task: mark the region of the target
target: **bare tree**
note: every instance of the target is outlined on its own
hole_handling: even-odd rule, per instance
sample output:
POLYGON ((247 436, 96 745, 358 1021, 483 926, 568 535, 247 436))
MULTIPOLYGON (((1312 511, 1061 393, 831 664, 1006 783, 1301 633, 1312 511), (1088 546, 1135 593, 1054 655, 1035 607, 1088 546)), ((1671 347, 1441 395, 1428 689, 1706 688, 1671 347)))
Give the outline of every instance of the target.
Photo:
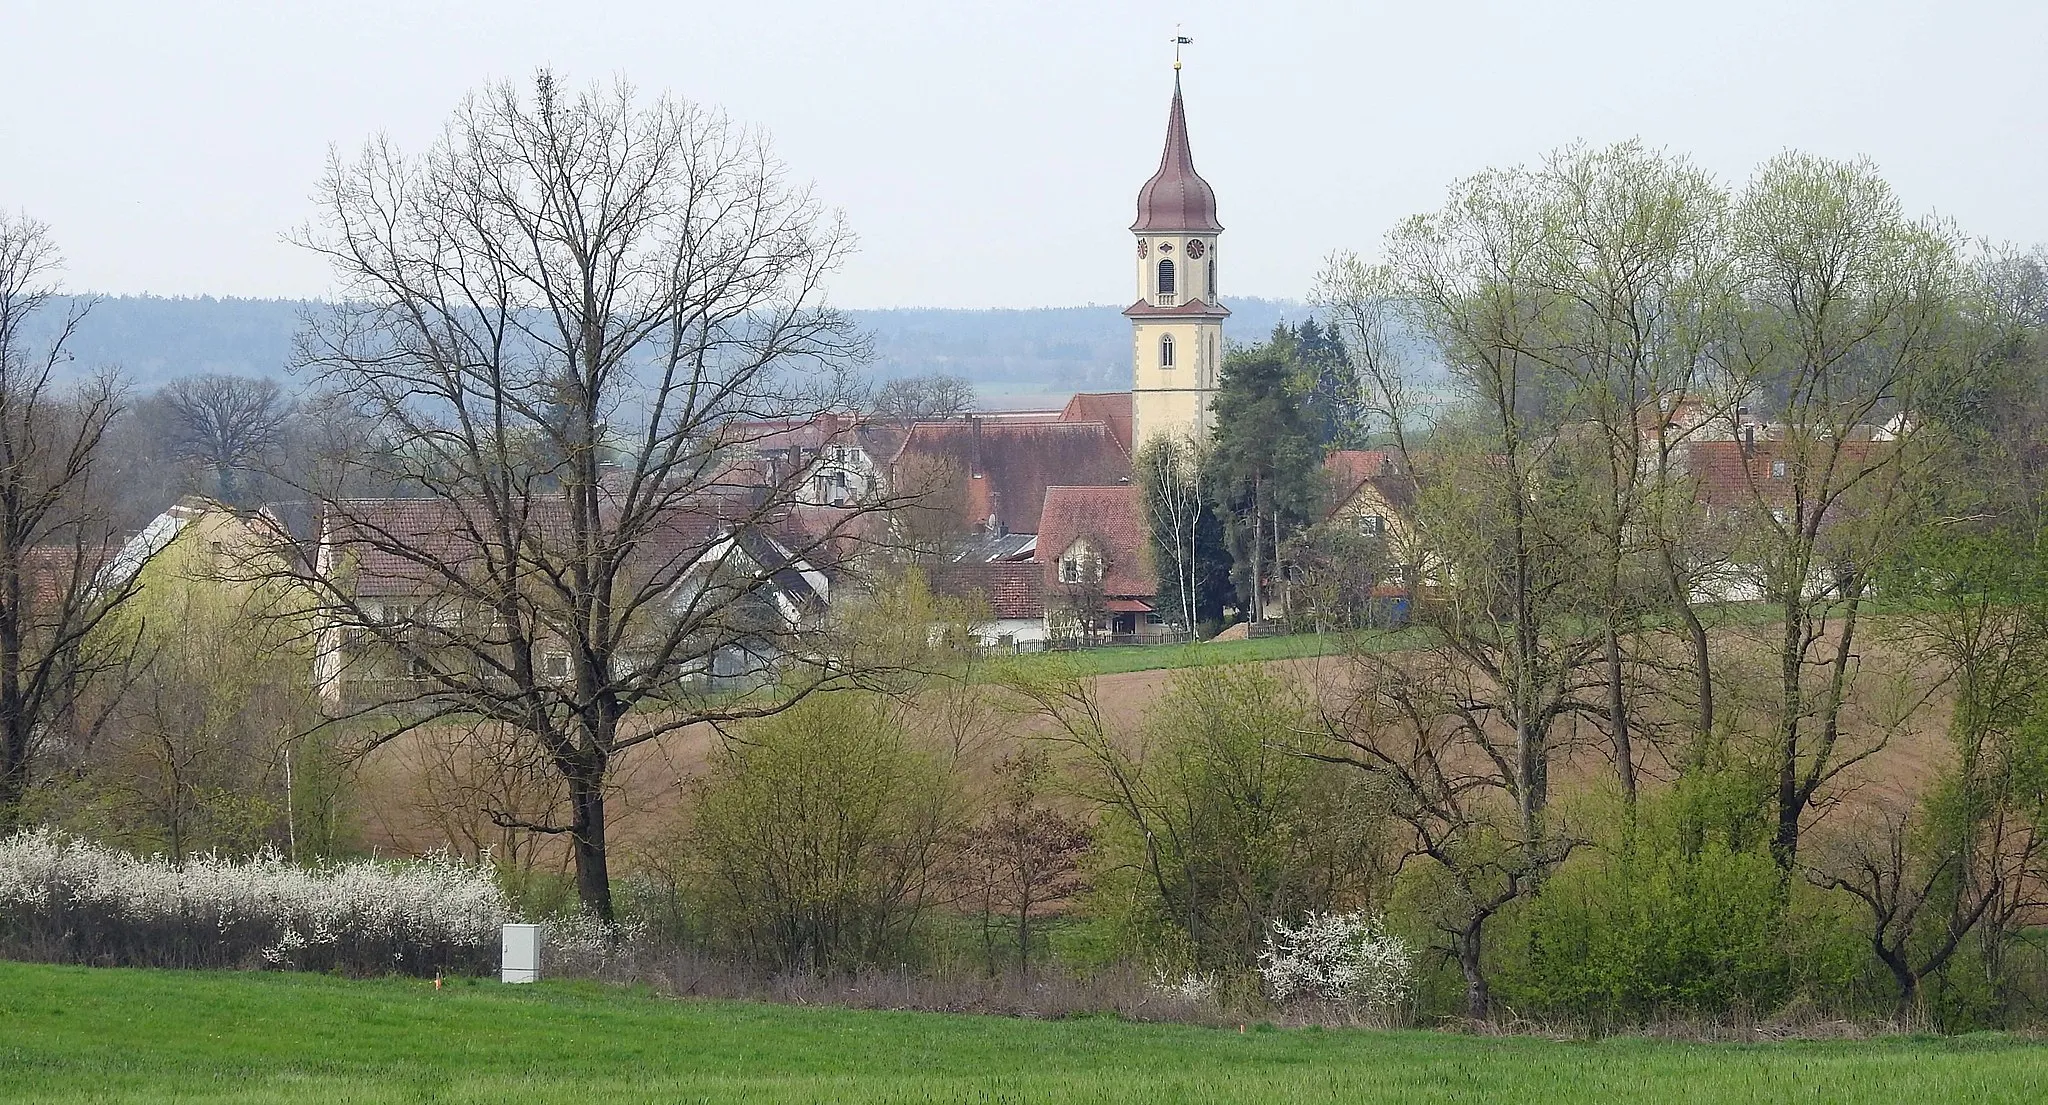
POLYGON ((108 376, 65 390, 55 376, 89 303, 76 303, 46 331, 51 336, 38 348, 31 328, 56 293, 54 275, 61 259, 43 224, 0 213, 0 834, 19 826, 35 758, 43 745, 75 738, 81 720, 76 708, 81 689, 121 663, 110 642, 92 648, 93 631, 134 592, 134 573, 106 572, 121 545, 101 495, 102 439, 120 410, 118 388, 108 376))
POLYGON ((876 392, 871 406, 875 417, 907 425, 919 421, 951 419, 966 414, 974 408, 975 393, 972 383, 964 377, 946 374, 929 374, 891 379, 876 392))
POLYGON ((1195 640, 1200 627, 1200 600, 1204 593, 1203 564, 1199 544, 1206 501, 1202 480, 1202 457, 1199 442, 1160 436, 1144 444, 1137 453, 1136 464, 1155 572, 1159 577, 1168 616, 1177 620, 1184 639, 1195 640))
POLYGON ((993 770, 995 784, 989 810, 968 835, 965 860, 971 890, 981 901, 983 946, 991 969, 996 965, 994 921, 1000 917, 1012 922, 1019 971, 1030 972, 1033 925, 1088 888, 1081 862, 1092 840, 1085 824, 1043 801, 1053 782, 1050 761, 1041 750, 1026 749, 998 761, 993 770))
POLYGON ((238 484, 239 475, 256 467, 278 445, 293 408, 277 382, 270 379, 213 374, 176 379, 165 385, 158 395, 176 418, 177 444, 182 455, 212 471, 215 495, 232 503, 243 490, 238 484))
POLYGON ((1842 891, 1859 900, 1867 914, 1865 935, 1872 954, 1890 971, 1897 989, 1897 1012, 1908 1013, 1919 999, 1924 980, 1944 970, 1969 936, 2003 895, 1999 879, 1971 879, 1974 856, 1951 839, 1939 839, 1932 847, 1914 848, 1916 828, 1906 816, 1884 816, 1879 827, 1860 835, 1850 830, 1822 849, 1818 862, 1803 866, 1808 880, 1821 888, 1842 891))
POLYGON ((1492 1015, 1491 985, 1485 969, 1485 939, 1489 921, 1517 899, 1536 893, 1541 883, 1581 843, 1570 834, 1529 820, 1521 789, 1528 785, 1519 734, 1489 724, 1484 708, 1475 709, 1474 674, 1468 666, 1439 654, 1422 654, 1411 663, 1368 652, 1357 652, 1343 693, 1322 706, 1322 727, 1328 740, 1324 748, 1306 747, 1300 754, 1357 768, 1377 784, 1393 815, 1411 831, 1399 865, 1418 859, 1430 862, 1436 882, 1429 914, 1466 982, 1468 1016, 1478 1022, 1492 1015))
POLYGON ((567 818, 521 826, 570 838, 582 903, 598 916, 612 915, 605 807, 609 781, 623 753, 691 725, 767 715, 852 676, 814 607, 791 611, 790 587, 808 584, 881 498, 809 526, 796 524, 807 471, 779 473, 748 459, 748 420, 810 418, 854 401, 846 371, 865 351, 842 317, 821 306, 822 282, 851 248, 842 223, 787 179, 764 138, 709 110, 665 96, 645 101, 626 86, 568 94, 544 71, 528 96, 507 83, 471 95, 427 154, 408 158, 379 138, 352 161, 334 159, 317 193, 322 214, 296 238, 335 266, 340 307, 304 331, 300 360, 376 426, 379 445, 308 491, 326 500, 321 555, 301 573, 342 638, 395 658, 404 675, 346 712, 385 717, 367 747, 452 714, 503 723, 474 729, 532 742, 566 787, 567 818), (330 494, 350 479, 417 489, 416 509, 330 494), (704 694, 704 679, 730 660, 754 685, 704 694), (375 574, 386 595, 381 601, 359 584, 375 574))

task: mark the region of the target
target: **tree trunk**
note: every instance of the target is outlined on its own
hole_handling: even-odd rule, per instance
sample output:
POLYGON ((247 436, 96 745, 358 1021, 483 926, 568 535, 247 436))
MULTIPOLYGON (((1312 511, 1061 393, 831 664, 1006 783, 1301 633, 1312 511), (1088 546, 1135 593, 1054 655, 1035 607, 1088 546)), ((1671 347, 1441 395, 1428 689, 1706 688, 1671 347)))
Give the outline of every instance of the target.
POLYGON ((1798 792, 1799 716, 1802 697, 1801 689, 1804 631, 1803 607, 1798 595, 1789 593, 1786 597, 1781 652, 1781 715, 1778 727, 1778 771, 1776 809, 1777 821, 1771 846, 1774 861, 1782 871, 1791 872, 1796 862, 1800 831, 1801 804, 1798 792))
POLYGON ((28 787, 31 725, 22 701, 21 580, 14 556, 8 554, 0 589, 4 589, 5 609, 0 611, 0 835, 10 834, 21 825, 21 809, 28 787))
POLYGON ((1691 601, 1691 595, 1668 542, 1659 542, 1659 553, 1676 611, 1685 624, 1693 659, 1696 697, 1694 745, 1685 762, 1685 769, 1698 768, 1711 740, 1715 715, 1715 700, 1709 637, 1705 627, 1691 601))
POLYGON ((1020 906, 1017 921, 1018 959, 1020 973, 1029 976, 1030 937, 1030 914, 1033 903, 1027 895, 1020 906))
POLYGON ((1254 525, 1252 544, 1252 591, 1247 613, 1250 621, 1255 623, 1264 620, 1263 551, 1263 512, 1261 508, 1261 484, 1255 477, 1253 492, 1252 510, 1254 525))
POLYGON ((585 912, 609 922, 615 917, 609 880, 607 848, 605 838, 606 827, 603 767, 580 764, 574 770, 567 773, 572 807, 572 834, 579 900, 585 912))
POLYGON ((1455 951, 1467 989, 1468 1017, 1475 1022, 1486 1021, 1490 1015, 1490 993, 1488 983, 1483 972, 1481 958, 1483 917, 1473 921, 1455 939, 1455 951))
POLYGON ((1631 736, 1623 686, 1623 662, 1617 633, 1610 621, 1605 634, 1606 660, 1608 679, 1608 710, 1622 795, 1626 808, 1633 812, 1637 799, 1637 780, 1632 751, 1631 736))
POLYGON ((1877 956, 1891 972, 1899 991, 1896 1009, 1897 1016, 1903 1017, 1911 1011, 1918 998, 1919 977, 1911 968, 1903 951, 1894 951, 1883 946, 1882 941, 1874 941, 1874 950, 1877 956))

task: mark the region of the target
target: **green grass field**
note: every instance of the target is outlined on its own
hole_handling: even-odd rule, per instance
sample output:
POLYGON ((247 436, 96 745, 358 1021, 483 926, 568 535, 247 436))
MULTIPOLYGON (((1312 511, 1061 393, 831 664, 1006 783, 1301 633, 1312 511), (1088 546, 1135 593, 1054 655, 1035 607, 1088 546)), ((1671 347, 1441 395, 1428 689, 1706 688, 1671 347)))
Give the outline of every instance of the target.
POLYGON ((1079 675, 1090 676, 1140 671, 1269 661, 1322 656, 1341 656, 1348 650, 1360 647, 1375 651, 1413 647, 1425 640, 1422 630, 1374 631, 1355 635, 1337 634, 1307 634, 1182 645, 1167 644, 1101 647, 1020 657, 1007 663, 1026 667, 1059 664, 1079 675))
MULTIPOLYGON (((1005 663, 1027 668, 1057 664, 1083 676, 1343 655, 1358 648, 1375 653, 1421 647, 1431 640, 1428 629, 1413 627, 1399 630, 1374 630, 1355 633, 1306 634, 1183 645, 1150 645, 1116 646, 1027 655, 1005 663)), ((1734 603, 1700 608, 1701 617, 1710 630, 1767 624, 1781 616, 1780 607, 1761 603, 1734 603)))
POLYGON ((2048 1048, 2009 1036, 1757 1045, 1696 1045, 1635 1040, 1577 1043, 1409 1032, 1208 1029, 1088 1019, 1055 1022, 671 1000, 640 992, 574 984, 505 987, 491 982, 458 982, 441 991, 410 979, 356 982, 306 975, 189 973, 46 967, 0 963, 0 1100, 50 1102, 504 1102, 516 1103, 745 1102, 1191 1103, 1561 1102, 2039 1102, 2048 1097, 2048 1048))

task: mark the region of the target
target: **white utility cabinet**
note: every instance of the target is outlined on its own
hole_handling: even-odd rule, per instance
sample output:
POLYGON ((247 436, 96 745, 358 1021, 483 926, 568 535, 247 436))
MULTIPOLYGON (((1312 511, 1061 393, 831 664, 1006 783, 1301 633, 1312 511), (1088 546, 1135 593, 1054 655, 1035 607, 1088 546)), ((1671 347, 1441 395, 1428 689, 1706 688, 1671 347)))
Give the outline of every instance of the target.
POLYGON ((530 983, 539 979, 542 925, 526 923, 508 923, 503 926, 501 980, 505 983, 530 983))

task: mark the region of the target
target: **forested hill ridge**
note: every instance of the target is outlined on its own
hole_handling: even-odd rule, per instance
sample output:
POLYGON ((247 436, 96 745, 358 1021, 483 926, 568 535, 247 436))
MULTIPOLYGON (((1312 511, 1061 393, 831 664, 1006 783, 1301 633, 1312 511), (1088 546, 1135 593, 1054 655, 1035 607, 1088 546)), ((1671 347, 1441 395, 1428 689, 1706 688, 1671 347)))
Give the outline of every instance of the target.
MULTIPOLYGON (((1117 305, 984 310, 917 308, 848 311, 853 321, 874 338, 873 373, 878 378, 943 373, 966 377, 989 399, 1129 387, 1131 346, 1130 328, 1117 305)), ((174 378, 202 373, 285 377, 300 317, 323 306, 317 301, 199 297, 111 296, 96 301, 71 342, 71 374, 113 365, 136 386, 149 389, 174 378)), ((1262 340, 1282 320, 1301 321, 1310 310, 1298 300, 1231 298, 1226 336, 1241 343, 1262 340)), ((68 304, 59 302, 39 316, 43 326, 53 326, 68 304)))

